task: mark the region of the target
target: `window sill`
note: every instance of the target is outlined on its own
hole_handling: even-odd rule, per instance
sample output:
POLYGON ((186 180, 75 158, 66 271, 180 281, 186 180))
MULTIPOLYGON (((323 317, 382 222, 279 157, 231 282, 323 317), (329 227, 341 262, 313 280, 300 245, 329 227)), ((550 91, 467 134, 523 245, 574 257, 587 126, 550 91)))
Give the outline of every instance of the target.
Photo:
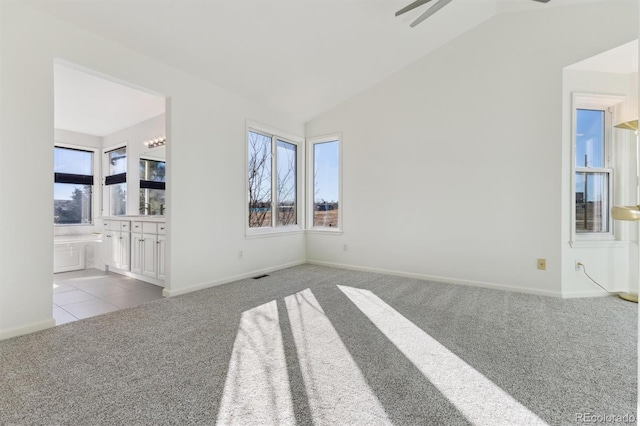
POLYGON ((628 247, 630 243, 629 241, 611 240, 581 240, 577 241, 569 241, 571 248, 623 248, 628 247))
POLYGON ((285 228, 281 229, 265 228, 250 231, 245 234, 245 239, 250 239, 268 237, 274 237, 307 233, 311 234, 326 235, 342 235, 343 231, 339 229, 323 228, 302 229, 297 227, 293 228, 285 228))
POLYGON ((304 233, 304 230, 297 226, 295 227, 271 228, 266 228, 252 229, 246 232, 245 237, 246 239, 250 239, 266 237, 274 237, 291 235, 302 234, 304 233))
POLYGON ((334 235, 342 235, 343 233, 344 232, 340 229, 336 228, 313 228, 305 230, 307 231, 305 232, 311 234, 334 235))

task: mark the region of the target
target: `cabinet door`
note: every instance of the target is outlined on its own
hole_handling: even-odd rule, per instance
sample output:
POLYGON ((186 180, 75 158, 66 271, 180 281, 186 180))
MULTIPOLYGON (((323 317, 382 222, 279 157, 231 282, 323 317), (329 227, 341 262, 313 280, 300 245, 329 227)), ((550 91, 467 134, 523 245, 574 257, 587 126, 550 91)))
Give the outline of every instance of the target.
POLYGON ((53 259, 54 263, 54 273, 72 271, 85 269, 85 249, 84 244, 54 244, 54 255, 53 259))
POLYGON ((157 275, 159 279, 165 279, 165 273, 166 241, 166 237, 163 235, 157 235, 157 255, 158 263, 157 265, 158 275, 157 275))
POLYGON ((120 266, 120 251, 119 233, 115 231, 107 231, 105 237, 105 261, 106 265, 117 268, 121 267, 120 266))
POLYGON ((111 255, 112 247, 111 249, 112 238, 107 230, 103 230, 102 240, 101 244, 102 258, 106 266, 113 266, 111 263, 112 259, 111 255))
POLYGON ((143 246, 142 254, 143 258, 142 265, 142 274, 148 276, 155 278, 157 277, 157 235, 145 234, 144 233, 142 246, 143 246))
POLYGON ((120 264, 119 268, 126 271, 130 271, 130 256, 131 248, 130 250, 131 238, 131 234, 128 232, 119 232, 119 244, 120 264))
POLYGON ((144 241, 143 234, 137 233, 131 233, 131 272, 142 274, 143 272, 142 266, 143 264, 143 245, 144 241))

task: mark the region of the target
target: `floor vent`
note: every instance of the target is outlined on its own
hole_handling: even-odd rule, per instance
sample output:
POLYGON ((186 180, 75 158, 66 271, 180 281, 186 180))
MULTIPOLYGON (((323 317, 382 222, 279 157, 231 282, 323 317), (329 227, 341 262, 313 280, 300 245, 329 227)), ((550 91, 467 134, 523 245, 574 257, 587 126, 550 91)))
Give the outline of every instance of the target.
POLYGON ((267 274, 263 274, 265 275, 261 275, 253 277, 254 280, 260 279, 266 277, 270 276, 267 274))

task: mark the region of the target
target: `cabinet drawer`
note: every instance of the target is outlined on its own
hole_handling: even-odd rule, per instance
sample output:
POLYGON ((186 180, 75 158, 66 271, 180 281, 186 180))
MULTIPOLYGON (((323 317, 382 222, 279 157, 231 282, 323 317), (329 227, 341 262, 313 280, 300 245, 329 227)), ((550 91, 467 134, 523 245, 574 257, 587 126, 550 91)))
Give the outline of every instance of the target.
POLYGON ((135 221, 131 222, 131 232, 135 232, 139 233, 143 232, 143 222, 138 221, 135 221))
POLYGON ((130 231, 130 221, 119 221, 119 227, 118 229, 122 231, 130 231))
POLYGON ((148 234, 157 234, 157 223, 153 222, 142 222, 142 229, 143 233, 148 234))
POLYGON ((156 232, 160 235, 165 235, 166 233, 166 223, 164 222, 160 222, 162 223, 157 223, 158 231, 156 232))

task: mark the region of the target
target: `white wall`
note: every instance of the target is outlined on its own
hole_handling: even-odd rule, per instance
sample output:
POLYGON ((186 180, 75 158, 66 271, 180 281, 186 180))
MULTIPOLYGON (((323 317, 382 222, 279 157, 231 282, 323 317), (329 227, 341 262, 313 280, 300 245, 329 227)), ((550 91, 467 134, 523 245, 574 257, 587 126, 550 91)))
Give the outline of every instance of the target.
POLYGON ((67 130, 59 129, 54 129, 54 142, 57 143, 67 144, 91 148, 98 149, 102 149, 102 142, 103 138, 99 136, 91 135, 67 130))
MULTIPOLYGON (((562 291, 564 297, 606 295, 604 291, 589 280, 582 270, 576 271, 574 262, 579 261, 585 265, 587 273, 604 287, 612 291, 638 291, 637 223, 613 221, 616 242, 587 242, 579 241, 571 242, 571 174, 572 156, 571 152, 572 138, 572 93, 580 93, 625 96, 632 96, 631 75, 569 70, 563 70, 563 137, 562 166, 563 174, 562 231, 562 291)), ((614 129, 612 141, 615 146, 613 160, 615 189, 613 205, 636 205, 635 167, 636 157, 636 141, 634 132, 628 130, 614 129)))
POLYGON ((407 68, 307 124, 306 137, 335 132, 343 132, 343 194, 344 234, 307 236, 307 259, 321 263, 391 271, 447 281, 505 288, 551 295, 561 295, 561 255, 563 186, 563 90, 562 67, 637 38, 637 1, 625 0, 497 16, 407 68), (536 258, 547 258, 547 271, 536 270, 536 258), (343 244, 349 244, 349 252, 342 251, 343 244))
MULTIPOLYGON (((149 150, 145 143, 150 140, 165 136, 166 132, 166 121, 165 114, 162 114, 112 134, 106 135, 103 139, 103 147, 106 149, 112 149, 123 145, 127 145, 127 215, 139 215, 139 191, 140 187, 139 180, 139 165, 140 155, 144 152, 149 150)), ((103 199, 103 207, 102 216, 109 216, 108 192, 104 190, 103 199)))
POLYGON ((167 294, 175 294, 274 267, 302 262, 306 256, 303 234, 246 240, 244 236, 245 190, 245 121, 249 118, 295 134, 304 135, 303 123, 244 100, 226 91, 37 11, 19 2, 0 2, 0 85, 2 92, 0 103, 0 200, 0 339, 53 325, 51 273, 52 269, 53 121, 53 64, 56 57, 170 97, 168 161, 168 236, 170 261, 168 271, 167 294), (29 191, 15 177, 21 176, 29 165, 29 191), (244 259, 238 259, 237 252, 244 249, 244 259))

